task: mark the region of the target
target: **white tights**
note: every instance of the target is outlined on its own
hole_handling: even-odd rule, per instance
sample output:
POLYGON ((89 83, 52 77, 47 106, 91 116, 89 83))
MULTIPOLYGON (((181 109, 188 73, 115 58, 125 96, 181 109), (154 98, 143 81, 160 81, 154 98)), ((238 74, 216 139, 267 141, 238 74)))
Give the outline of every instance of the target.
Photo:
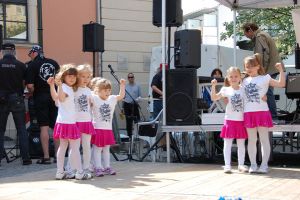
MULTIPOLYGON (((225 165, 230 166, 231 164, 231 154, 232 144, 234 139, 224 138, 224 146, 223 150, 225 165)), ((245 155, 245 139, 236 139, 238 148, 238 165, 244 165, 245 155)))
POLYGON ((80 172, 82 171, 81 159, 80 154, 79 148, 80 146, 80 139, 73 140, 71 139, 60 139, 60 144, 57 153, 57 171, 62 173, 63 171, 64 173, 64 164, 65 156, 68 145, 69 143, 70 153, 69 151, 70 160, 70 164, 72 169, 75 169, 80 172))
POLYGON ((93 145, 93 152, 94 160, 94 164, 96 168, 106 168, 110 167, 110 145, 108 145, 104 147, 98 147, 95 145, 93 145), (102 162, 102 154, 103 156, 103 165, 102 162))
POLYGON ((91 161, 91 135, 82 133, 81 136, 82 141, 83 157, 83 169, 88 169, 91 161))
POLYGON ((262 161, 261 165, 264 166, 268 166, 268 162, 270 154, 271 147, 270 146, 269 135, 268 128, 266 127, 258 127, 254 128, 247 128, 248 138, 248 152, 251 165, 257 165, 256 159, 257 151, 257 144, 256 146, 257 140, 257 133, 258 131, 259 135, 261 145, 262 161))

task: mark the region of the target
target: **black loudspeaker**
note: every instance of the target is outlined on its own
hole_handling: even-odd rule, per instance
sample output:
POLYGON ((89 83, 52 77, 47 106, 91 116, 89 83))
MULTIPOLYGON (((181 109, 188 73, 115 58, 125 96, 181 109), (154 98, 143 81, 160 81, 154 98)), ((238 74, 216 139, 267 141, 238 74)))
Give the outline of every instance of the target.
MULTIPOLYGON (((40 139, 40 135, 39 126, 37 130, 35 127, 29 127, 27 130, 29 134, 28 133, 29 143, 29 152, 30 158, 40 158, 44 156, 40 139)), ((55 151, 53 138, 49 138, 49 153, 50 157, 54 157, 55 155, 55 151)))
POLYGON ((183 30, 179 31, 175 31, 175 39, 174 43, 175 47, 174 49, 175 61, 175 67, 178 68, 182 67, 195 68, 199 68, 201 65, 201 31, 199 30, 183 30))
MULTIPOLYGON (((181 8, 181 0, 166 0, 166 26, 169 27, 178 27, 182 25, 183 21, 183 12, 181 8)), ((153 15, 152 22, 154 26, 161 27, 162 25, 161 23, 162 19, 161 14, 162 16, 162 0, 153 0, 153 15)))
POLYGON ((171 69, 166 72, 166 125, 192 125, 196 124, 197 118, 196 112, 197 98, 197 76, 196 69, 188 68, 184 68, 180 69, 171 69))
POLYGON ((84 24, 83 27, 83 51, 90 52, 104 52, 104 26, 97 23, 92 23, 88 24, 84 24))
POLYGON ((300 50, 298 42, 295 49, 295 67, 296 69, 300 69, 300 50))
POLYGON ((300 73, 291 73, 287 75, 286 86, 286 92, 285 90, 286 96, 290 99, 300 99, 300 73))

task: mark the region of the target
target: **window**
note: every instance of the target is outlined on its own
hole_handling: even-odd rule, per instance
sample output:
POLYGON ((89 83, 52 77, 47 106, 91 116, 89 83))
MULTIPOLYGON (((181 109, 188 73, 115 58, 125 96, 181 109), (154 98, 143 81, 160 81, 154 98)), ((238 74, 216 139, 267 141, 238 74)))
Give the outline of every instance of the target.
POLYGON ((27 11, 27 0, 0 0, 0 23, 3 27, 3 39, 6 40, 28 40, 28 36, 27 11))

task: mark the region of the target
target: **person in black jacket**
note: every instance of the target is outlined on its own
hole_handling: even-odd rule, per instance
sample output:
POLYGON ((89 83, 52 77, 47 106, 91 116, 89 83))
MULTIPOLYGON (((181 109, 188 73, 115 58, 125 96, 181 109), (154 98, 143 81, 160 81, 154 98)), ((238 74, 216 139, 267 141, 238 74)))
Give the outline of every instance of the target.
POLYGON ((4 135, 6 130, 6 126, 9 113, 12 113, 17 132, 22 160, 23 160, 23 165, 28 165, 33 164, 29 157, 29 153, 28 136, 26 129, 25 122, 25 105, 23 96, 25 75, 26 68, 25 64, 17 60, 15 56, 16 52, 15 49, 15 45, 11 43, 6 43, 2 45, 2 50, 3 57, 0 61, 0 162, 3 157, 4 151, 4 135))
MULTIPOLYGON (((52 99, 50 93, 50 88, 47 83, 48 77, 54 77, 59 70, 59 66, 57 62, 53 59, 45 58, 42 48, 38 45, 34 45, 29 52, 28 55, 31 59, 31 62, 29 62, 27 72, 26 78, 26 82, 28 90, 33 96, 35 112, 38 124, 40 128, 40 135, 43 152, 43 157, 36 162, 39 164, 50 164, 51 162, 49 152, 49 127, 53 129, 54 127, 57 115, 57 108, 54 101, 52 99)), ((58 141, 54 139, 55 149, 56 151, 58 146, 58 141)))
POLYGON ((152 79, 151 84, 153 101, 153 116, 152 114, 153 119, 156 118, 156 117, 162 109, 163 108, 162 101, 163 94, 162 89, 162 64, 160 64, 160 66, 157 70, 157 72, 152 79))

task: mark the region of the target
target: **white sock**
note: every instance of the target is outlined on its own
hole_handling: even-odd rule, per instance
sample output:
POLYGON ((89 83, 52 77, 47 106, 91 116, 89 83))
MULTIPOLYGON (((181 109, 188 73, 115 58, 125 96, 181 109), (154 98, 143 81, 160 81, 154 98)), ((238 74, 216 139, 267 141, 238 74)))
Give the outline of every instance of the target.
POLYGON ((88 169, 91 161, 91 135, 82 133, 81 136, 82 141, 83 157, 83 169, 88 169))
POLYGON ((102 152, 103 148, 101 147, 99 147, 95 145, 93 145, 93 150, 94 164, 95 168, 100 169, 98 168, 103 168, 102 164, 101 155, 102 157, 102 152))
POLYGON ((111 167, 110 166, 110 145, 108 145, 104 147, 103 150, 103 160, 104 164, 103 162, 105 168, 111 167))

